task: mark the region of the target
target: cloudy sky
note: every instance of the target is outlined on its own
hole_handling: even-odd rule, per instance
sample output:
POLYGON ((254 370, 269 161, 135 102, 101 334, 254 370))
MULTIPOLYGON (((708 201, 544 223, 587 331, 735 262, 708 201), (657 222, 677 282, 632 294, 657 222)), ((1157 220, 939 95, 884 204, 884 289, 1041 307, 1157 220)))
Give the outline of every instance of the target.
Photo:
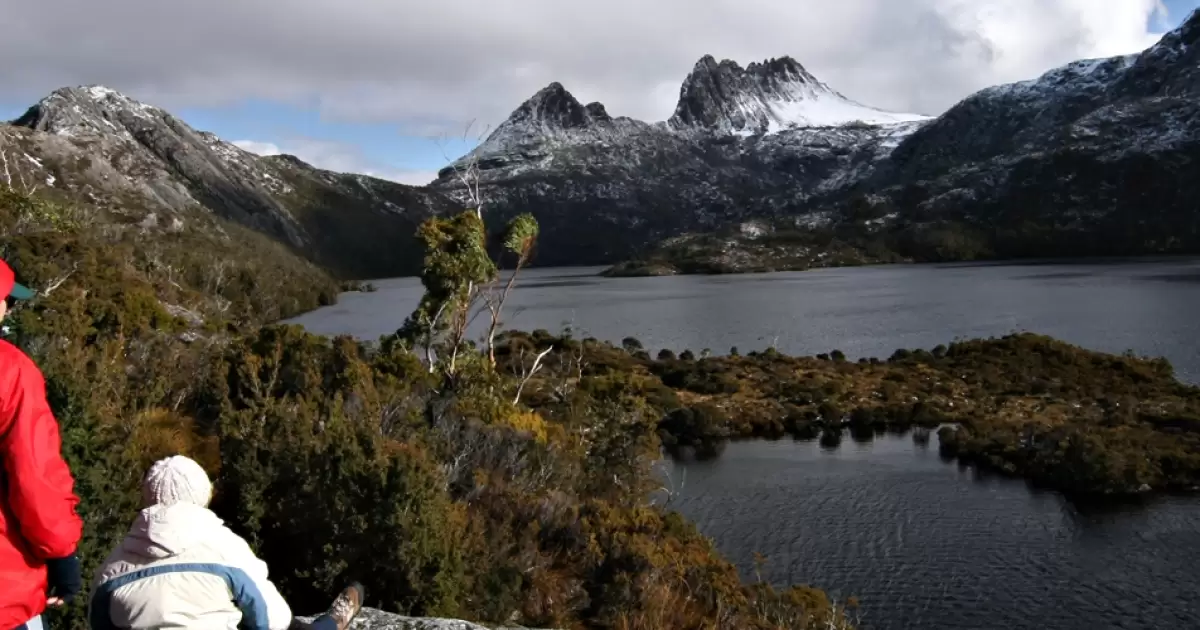
POLYGON ((610 0, 606 2, 561 0, 0 0, 0 117, 11 118, 51 90, 67 85, 102 84, 176 113, 193 125, 258 152, 289 152, 325 168, 369 173, 410 183, 426 183, 437 169, 469 149, 489 125, 493 127, 526 98, 551 81, 560 81, 583 102, 601 100, 612 114, 662 121, 671 114, 683 78, 702 54, 746 62, 790 54, 829 85, 856 100, 887 109, 935 115, 982 86, 1032 77, 1074 59, 1136 52, 1150 45, 1200 5, 1200 0, 610 0))

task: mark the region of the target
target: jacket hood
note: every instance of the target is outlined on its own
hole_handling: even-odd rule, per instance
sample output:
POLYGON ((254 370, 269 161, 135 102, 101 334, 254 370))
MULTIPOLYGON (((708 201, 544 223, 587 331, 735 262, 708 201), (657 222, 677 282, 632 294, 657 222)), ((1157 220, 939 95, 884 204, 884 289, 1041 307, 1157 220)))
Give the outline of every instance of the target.
POLYGON ((122 544, 128 552, 157 559, 176 555, 205 540, 207 534, 223 525, 223 521, 207 508, 188 503, 177 503, 172 505, 156 505, 142 509, 122 544))

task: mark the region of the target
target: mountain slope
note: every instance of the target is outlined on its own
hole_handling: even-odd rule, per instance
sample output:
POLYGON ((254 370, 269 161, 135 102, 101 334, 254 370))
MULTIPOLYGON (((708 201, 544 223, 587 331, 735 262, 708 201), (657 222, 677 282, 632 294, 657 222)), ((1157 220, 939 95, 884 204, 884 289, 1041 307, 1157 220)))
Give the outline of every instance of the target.
POLYGON ((92 204, 128 221, 141 221, 147 216, 183 218, 211 213, 265 234, 341 276, 372 277, 414 273, 419 267, 419 254, 411 242, 416 225, 432 213, 446 211, 455 205, 449 199, 426 190, 359 175, 343 174, 317 169, 291 156, 261 157, 241 149, 209 133, 197 131, 169 113, 98 85, 56 90, 10 124, 0 127, 0 146, 28 171, 28 179, 67 197, 92 204))
POLYGON ((921 224, 956 222, 972 230, 984 254, 1003 256, 1082 254, 1126 254, 1200 251, 1200 214, 1195 201, 1200 190, 1193 173, 1200 149, 1200 13, 1196 11, 1183 25, 1140 54, 1106 59, 1076 61, 1031 80, 985 89, 969 97, 903 141, 884 165, 858 184, 856 192, 873 195, 918 231, 921 224))
MULTIPOLYGON (((469 155, 442 172, 432 188, 460 198, 463 192, 451 169, 477 162, 493 221, 523 210, 533 211, 545 225, 540 264, 605 263, 624 258, 664 261, 652 244, 684 234, 710 232, 758 219, 786 232, 821 219, 821 240, 854 243, 872 259, 943 260, 988 257, 1200 252, 1200 183, 1191 173, 1200 148, 1200 18, 1199 11, 1154 46, 1136 55, 1073 62, 1030 80, 980 90, 936 118, 880 111, 846 98, 787 57, 741 67, 734 62, 702 57, 682 84, 678 104, 667 122, 651 123, 610 116, 600 104, 582 105, 557 83, 536 94, 469 155)), ((688 260, 689 268, 730 268, 715 261, 688 260)), ((811 239, 803 238, 806 254, 784 258, 812 260, 811 239)))
POLYGON ((669 121, 652 123, 610 115, 600 103, 582 104, 560 84, 554 82, 523 103, 473 151, 445 169, 429 187, 461 200, 466 195, 454 171, 478 165, 482 191, 488 199, 488 219, 498 224, 520 211, 532 211, 542 224, 538 264, 601 264, 634 254, 655 241, 691 230, 704 230, 753 217, 785 216, 802 211, 811 196, 843 187, 868 174, 904 137, 926 122, 920 115, 884 113, 855 103, 819 82, 790 57, 748 66, 702 58, 682 85, 676 113, 669 121))

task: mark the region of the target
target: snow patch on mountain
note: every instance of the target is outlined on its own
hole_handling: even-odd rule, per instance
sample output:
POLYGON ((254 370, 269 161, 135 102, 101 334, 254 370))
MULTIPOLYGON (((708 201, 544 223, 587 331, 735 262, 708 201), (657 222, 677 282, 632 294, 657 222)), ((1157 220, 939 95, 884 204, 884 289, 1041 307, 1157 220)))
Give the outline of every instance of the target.
POLYGON ((1016 100, 1027 106, 1077 95, 1098 95, 1106 90, 1138 60, 1139 53, 1123 56, 1080 60, 1052 69, 1033 79, 990 87, 976 92, 970 99, 987 99, 1002 98, 1016 100))
POLYGON ((773 134, 788 129, 811 127, 832 127, 850 124, 881 125, 928 120, 925 115, 890 112, 864 105, 846 97, 815 77, 791 57, 784 57, 751 63, 745 69, 732 60, 717 61, 711 56, 705 56, 698 61, 682 85, 676 110, 669 121, 670 126, 678 130, 696 129, 741 135, 773 134))

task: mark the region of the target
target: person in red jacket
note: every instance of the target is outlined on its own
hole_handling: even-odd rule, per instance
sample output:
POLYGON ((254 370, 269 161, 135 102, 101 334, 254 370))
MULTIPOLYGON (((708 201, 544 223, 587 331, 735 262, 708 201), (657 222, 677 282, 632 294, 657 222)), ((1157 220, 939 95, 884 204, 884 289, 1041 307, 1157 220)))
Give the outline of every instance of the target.
MULTIPOLYGON (((60 606, 69 602, 82 589, 82 577, 76 548, 82 534, 82 521, 75 510, 80 499, 74 494, 74 479, 62 455, 59 429, 46 398, 44 377, 30 358, 10 343, 0 340, 0 630, 39 630, 43 627, 42 614, 48 606, 60 606)), ((16 282, 13 270, 0 259, 0 322, 5 317, 11 300, 28 299, 34 294, 16 282)))

